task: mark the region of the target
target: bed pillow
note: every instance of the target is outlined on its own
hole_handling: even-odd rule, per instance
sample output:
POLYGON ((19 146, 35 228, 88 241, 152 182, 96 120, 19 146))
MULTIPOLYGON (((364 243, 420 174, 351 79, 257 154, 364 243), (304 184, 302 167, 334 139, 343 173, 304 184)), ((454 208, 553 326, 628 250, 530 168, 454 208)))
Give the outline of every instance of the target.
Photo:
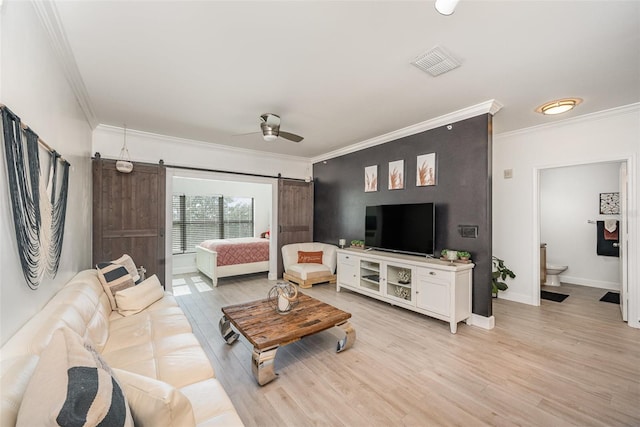
POLYGON ((196 425, 191 403, 186 396, 173 386, 162 381, 119 369, 114 370, 127 397, 133 419, 136 425, 161 426, 173 426, 188 427, 196 425))
POLYGON ((120 314, 124 316, 129 316, 138 313, 157 301, 163 298, 164 294, 164 290, 155 274, 142 282, 138 285, 116 292, 115 297, 117 309, 120 314))
POLYGON ((127 254, 123 254, 121 257, 116 260, 111 261, 112 264, 116 264, 124 266, 132 277, 135 283, 137 284, 141 282, 141 278, 138 270, 135 263, 131 257, 127 254))
POLYGON ((302 251, 298 251, 298 264, 305 263, 313 263, 322 264, 323 251, 308 252, 302 251))
POLYGON ((112 310, 117 310, 117 305, 114 296, 116 292, 135 286, 134 280, 125 267, 117 264, 109 263, 100 263, 96 265, 98 272, 98 277, 103 287, 106 294, 108 295, 112 310))
POLYGON ((63 425, 61 426, 84 425, 134 426, 133 420, 122 389, 110 369, 94 349, 84 344, 84 340, 77 334, 68 328, 63 328, 55 331, 49 344, 42 352, 39 361, 26 389, 18 414, 16 426, 28 426, 63 425))

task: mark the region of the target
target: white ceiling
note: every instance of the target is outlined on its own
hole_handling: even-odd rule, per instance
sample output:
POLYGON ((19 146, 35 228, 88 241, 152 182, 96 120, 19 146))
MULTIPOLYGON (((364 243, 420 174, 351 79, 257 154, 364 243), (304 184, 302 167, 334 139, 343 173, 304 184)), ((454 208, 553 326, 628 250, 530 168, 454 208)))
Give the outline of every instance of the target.
POLYGON ((318 156, 380 135, 496 98, 504 106, 494 119, 494 133, 501 133, 629 104, 640 102, 640 1, 461 1, 452 17, 437 14, 433 1, 255 1, 175 1, 59 1, 55 3, 72 55, 83 82, 97 123, 128 127, 136 130, 245 148, 306 157, 318 156), (412 60, 437 45, 446 48, 462 62, 461 67, 435 78, 409 64, 412 60), (282 116, 282 129, 306 137, 298 144, 281 139, 267 144, 260 135, 233 136, 259 130, 258 116, 268 111, 282 116), (540 103, 569 96, 584 98, 584 103, 568 114, 547 118, 533 111, 540 103))

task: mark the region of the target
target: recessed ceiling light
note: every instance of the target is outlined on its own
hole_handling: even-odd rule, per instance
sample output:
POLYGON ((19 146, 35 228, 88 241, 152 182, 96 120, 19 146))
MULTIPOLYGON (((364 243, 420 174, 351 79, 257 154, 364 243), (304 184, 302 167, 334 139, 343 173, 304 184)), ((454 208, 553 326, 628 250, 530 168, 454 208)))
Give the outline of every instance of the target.
POLYGON ((582 98, 566 98, 549 102, 542 105, 538 107, 535 111, 545 115, 554 115, 563 113, 569 111, 582 102, 582 98))

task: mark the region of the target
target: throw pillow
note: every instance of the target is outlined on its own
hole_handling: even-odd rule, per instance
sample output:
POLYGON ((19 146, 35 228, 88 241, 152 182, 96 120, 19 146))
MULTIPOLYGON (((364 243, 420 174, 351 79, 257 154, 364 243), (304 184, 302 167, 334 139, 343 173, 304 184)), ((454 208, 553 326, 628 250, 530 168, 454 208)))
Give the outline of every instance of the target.
POLYGON ((298 251, 298 263, 315 263, 322 264, 323 252, 324 251, 306 252, 302 251, 298 251))
POLYGON ((98 277, 105 291, 109 298, 111 304, 112 310, 116 310, 117 308, 116 302, 114 296, 116 292, 134 286, 135 284, 133 279, 125 267, 117 264, 107 263, 101 263, 96 266, 98 270, 98 277))
POLYGON ((109 368, 95 350, 85 345, 83 339, 69 328, 63 328, 55 331, 49 344, 42 352, 37 366, 27 386, 17 417, 17 426, 42 426, 49 425, 72 426, 95 426, 99 425, 120 426, 133 426, 133 420, 122 389, 109 368))
POLYGON ((136 426, 178 426, 182 427, 195 426, 196 424, 191 403, 186 396, 177 389, 169 384, 159 380, 147 377, 134 373, 114 368, 114 372, 117 376, 125 392, 131 411, 132 416, 136 426))
POLYGON ((138 270, 135 263, 131 257, 127 254, 123 254, 121 257, 115 260, 111 261, 112 264, 116 264, 124 266, 132 277, 135 283, 138 284, 141 280, 138 270))
POLYGON ((120 314, 124 316, 129 316, 138 313, 146 308, 150 305, 164 297, 164 290, 155 274, 138 285, 116 292, 115 297, 117 309, 120 314))

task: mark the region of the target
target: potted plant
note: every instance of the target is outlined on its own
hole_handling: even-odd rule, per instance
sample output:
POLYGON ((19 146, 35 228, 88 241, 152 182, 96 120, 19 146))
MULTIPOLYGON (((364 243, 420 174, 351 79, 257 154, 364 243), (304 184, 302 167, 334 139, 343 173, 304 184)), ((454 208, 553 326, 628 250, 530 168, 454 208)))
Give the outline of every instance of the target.
POLYGON ((458 253, 457 254, 460 259, 464 261, 468 261, 470 259, 471 255, 469 252, 465 251, 458 251, 458 253))
POLYGON ((508 278, 512 278, 512 279, 516 277, 515 273, 505 266, 504 261, 495 256, 492 256, 492 262, 494 270, 492 273, 492 294, 494 298, 498 298, 498 292, 508 289, 508 285, 504 281, 508 278))
POLYGON ((447 249, 443 249, 442 251, 441 249, 441 258, 445 259, 447 256, 447 249))
POLYGON ((352 240, 351 242, 351 246, 357 248, 364 248, 364 241, 360 240, 352 240))

